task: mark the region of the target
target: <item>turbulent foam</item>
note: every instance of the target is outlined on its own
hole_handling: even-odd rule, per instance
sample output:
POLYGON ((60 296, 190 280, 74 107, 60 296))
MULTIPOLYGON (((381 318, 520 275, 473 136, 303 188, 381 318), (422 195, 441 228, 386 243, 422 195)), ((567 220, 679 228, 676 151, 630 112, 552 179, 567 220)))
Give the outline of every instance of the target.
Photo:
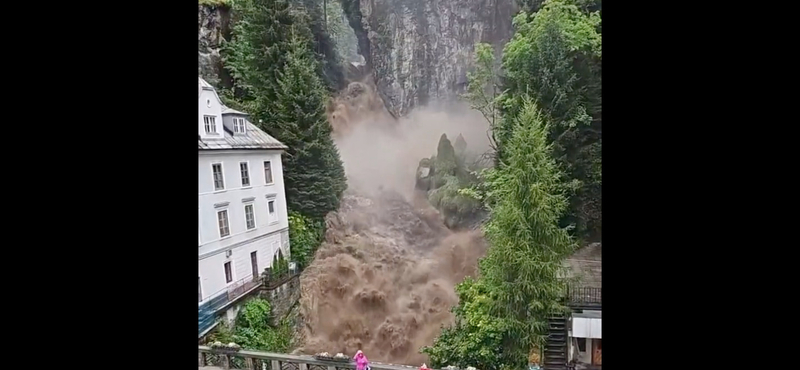
POLYGON ((347 172, 349 189, 338 212, 328 215, 326 240, 317 251, 314 259, 301 276, 300 314, 305 325, 300 335, 300 353, 354 353, 361 348, 372 361, 419 365, 428 359, 418 351, 423 346, 431 344, 443 325, 451 323, 453 317, 450 308, 458 302, 453 287, 466 276, 476 273, 477 259, 485 253, 485 245, 479 231, 453 233, 444 226, 438 212, 428 204, 425 195, 413 192, 418 160, 434 153, 442 132, 454 137, 461 133, 475 149, 488 148, 486 133, 489 125, 480 117, 470 116, 468 109, 453 113, 440 111, 418 112, 413 117, 396 121, 385 112, 372 83, 351 83, 330 106, 329 117, 334 129, 334 136, 347 172))
POLYGON ((353 353, 361 348, 372 360, 384 362, 418 364, 428 360, 419 352, 420 346, 431 345, 442 324, 449 324, 453 318, 449 308, 458 303, 453 287, 467 275, 475 273, 477 258, 486 251, 479 232, 451 233, 442 226, 425 220, 426 214, 415 209, 398 194, 387 192, 371 198, 348 196, 343 211, 337 215, 341 220, 328 239, 318 250, 315 260, 301 278, 302 293, 301 310, 306 324, 304 352, 353 353))

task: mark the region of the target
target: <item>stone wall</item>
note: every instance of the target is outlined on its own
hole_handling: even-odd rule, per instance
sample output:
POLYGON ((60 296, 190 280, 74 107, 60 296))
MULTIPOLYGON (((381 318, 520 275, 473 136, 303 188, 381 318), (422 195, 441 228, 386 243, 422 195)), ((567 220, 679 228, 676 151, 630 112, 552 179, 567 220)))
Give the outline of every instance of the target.
POLYGON ((299 274, 275 289, 270 290, 264 289, 259 292, 259 297, 270 301, 272 308, 272 314, 273 324, 277 324, 288 314, 291 309, 298 301, 300 297, 300 289, 299 274))

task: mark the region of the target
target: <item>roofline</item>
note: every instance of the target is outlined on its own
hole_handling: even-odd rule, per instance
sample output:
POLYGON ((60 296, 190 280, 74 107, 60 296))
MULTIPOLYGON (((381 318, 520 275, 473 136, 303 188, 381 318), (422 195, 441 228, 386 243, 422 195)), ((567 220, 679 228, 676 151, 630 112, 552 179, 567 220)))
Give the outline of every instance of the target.
POLYGON ((284 152, 288 149, 287 145, 282 147, 264 148, 198 148, 198 151, 253 151, 257 150, 268 151, 277 151, 284 152))

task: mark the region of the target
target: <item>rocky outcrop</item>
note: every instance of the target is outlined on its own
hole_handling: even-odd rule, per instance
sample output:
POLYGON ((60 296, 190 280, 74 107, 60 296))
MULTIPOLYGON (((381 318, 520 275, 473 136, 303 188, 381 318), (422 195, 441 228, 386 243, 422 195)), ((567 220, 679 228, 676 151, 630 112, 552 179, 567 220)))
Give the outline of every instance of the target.
POLYGON ((373 71, 374 80, 389 111, 396 116, 406 115, 413 107, 454 98, 465 88, 467 80, 466 75, 472 64, 474 44, 480 42, 491 43, 498 51, 512 35, 511 18, 518 9, 514 0, 343 0, 345 12, 357 36, 359 53, 363 55, 369 68, 373 71))
MULTIPOLYGON (((437 102, 445 102, 456 97, 464 90, 472 63, 474 44, 480 42, 490 43, 499 51, 512 34, 511 19, 518 8, 514 0, 342 0, 342 7, 357 39, 358 51, 364 58, 366 71, 370 71, 378 93, 390 114, 396 117, 405 115, 415 107, 437 102)), ((223 40, 230 36, 230 10, 228 6, 199 5, 198 12, 199 74, 213 85, 221 84, 228 87, 230 78, 222 68, 219 50, 223 40)), ((352 82, 364 73, 356 67, 348 77, 352 82)))
POLYGON ((217 6, 201 4, 198 7, 198 74, 214 86, 218 86, 222 82, 228 77, 222 67, 220 55, 220 48, 224 39, 228 38, 230 31, 230 10, 226 5, 217 6))

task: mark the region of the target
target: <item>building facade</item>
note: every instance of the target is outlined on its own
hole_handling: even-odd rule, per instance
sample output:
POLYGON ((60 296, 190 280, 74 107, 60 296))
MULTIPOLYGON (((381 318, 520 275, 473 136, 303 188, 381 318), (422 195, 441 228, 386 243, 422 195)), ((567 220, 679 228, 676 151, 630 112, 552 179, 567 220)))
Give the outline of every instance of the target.
POLYGON ((549 333, 543 353, 542 366, 543 370, 602 370, 602 252, 600 243, 593 243, 578 250, 564 262, 567 272, 567 276, 571 281, 567 290, 565 301, 570 310, 565 314, 552 317, 549 321, 549 333))
POLYGON ((280 253, 286 259, 291 258, 288 234, 288 219, 281 156, 287 147, 249 122, 248 114, 231 109, 224 105, 213 87, 199 77, 198 130, 198 232, 199 258, 198 295, 199 306, 259 277, 263 271, 271 266, 274 257, 280 253))
POLYGON ((577 283, 570 287, 569 302, 572 312, 569 319, 568 332, 568 349, 569 359, 576 369, 602 369, 602 245, 598 243, 593 243, 578 250, 566 260, 573 277, 579 279, 577 283))

